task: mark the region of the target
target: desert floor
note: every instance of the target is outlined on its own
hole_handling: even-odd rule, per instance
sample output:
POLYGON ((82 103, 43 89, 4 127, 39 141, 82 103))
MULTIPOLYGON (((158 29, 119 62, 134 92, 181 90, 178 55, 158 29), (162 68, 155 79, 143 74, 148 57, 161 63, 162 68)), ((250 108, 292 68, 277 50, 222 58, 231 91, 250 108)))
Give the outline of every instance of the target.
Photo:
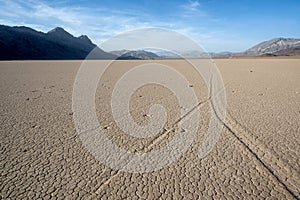
MULTIPOLYGON (((218 59, 214 60, 222 75, 226 91, 227 105, 226 109, 227 113, 219 140, 210 153, 205 158, 199 158, 198 152, 208 127, 208 122, 212 113, 210 106, 208 90, 202 80, 182 60, 168 60, 156 61, 175 68, 187 77, 201 104, 198 108, 201 115, 200 126, 197 137, 188 150, 175 162, 156 171, 145 173, 132 173, 111 168, 96 159, 84 146, 76 131, 73 119, 72 98, 74 80, 82 61, 10 61, 0 62, 0 71, 1 113, 0 117, 1 159, 0 165, 1 177, 0 185, 1 191, 0 199, 68 198, 139 199, 220 199, 224 197, 230 199, 300 199, 300 59, 275 59, 218 59)), ((129 152, 144 152, 156 150, 167 144, 179 130, 177 121, 180 116, 180 107, 173 93, 166 88, 153 84, 146 85, 140 88, 131 96, 129 109, 133 120, 140 125, 147 125, 149 121, 147 113, 152 103, 162 104, 168 112, 168 120, 165 127, 158 136, 147 138, 136 138, 129 136, 119 128, 111 114, 110 99, 114 86, 121 76, 135 65, 152 62, 153 61, 115 61, 100 79, 95 99, 97 116, 101 126, 106 128, 107 135, 114 143, 129 152)), ((103 61, 96 61, 100 68, 103 61)))

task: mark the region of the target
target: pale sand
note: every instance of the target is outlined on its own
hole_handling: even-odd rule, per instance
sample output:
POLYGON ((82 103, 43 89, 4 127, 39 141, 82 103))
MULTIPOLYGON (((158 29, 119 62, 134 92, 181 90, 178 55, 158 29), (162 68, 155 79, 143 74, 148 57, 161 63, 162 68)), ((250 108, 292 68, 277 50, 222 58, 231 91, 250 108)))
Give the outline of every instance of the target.
MULTIPOLYGON (((202 118, 198 137, 191 147, 180 159, 169 166, 152 173, 130 173, 111 169, 97 161, 84 147, 76 132, 73 121, 72 104, 73 83, 81 61, 34 61, 0 62, 1 120, 1 183, 1 198, 25 199, 58 197, 63 198, 68 197, 72 199, 82 197, 119 199, 123 198, 134 199, 146 198, 151 199, 183 199, 210 199, 219 199, 223 197, 231 199, 263 199, 267 197, 282 199, 290 199, 299 198, 300 172, 300 78, 300 59, 216 59, 215 61, 222 75, 226 89, 227 99, 227 116, 221 137, 211 153, 203 159, 199 159, 197 154, 207 127, 210 114, 207 89, 201 79, 181 60, 163 61, 159 62, 172 66, 188 77, 200 101, 204 102, 200 109, 202 118)), ((120 76, 134 65, 152 61, 117 61, 107 72, 99 85, 96 96, 97 114, 101 125, 109 128, 107 133, 114 143, 131 152, 144 152, 157 149, 167 144, 169 139, 173 137, 176 131, 153 138, 134 140, 118 128, 111 115, 109 99, 113 86, 120 76)), ((149 85, 138 90, 132 97, 130 103, 131 115, 138 124, 146 125, 148 121, 146 115, 150 105, 154 102, 164 105, 168 111, 167 130, 176 129, 176 121, 179 117, 177 100, 168 89, 157 86, 149 85)))

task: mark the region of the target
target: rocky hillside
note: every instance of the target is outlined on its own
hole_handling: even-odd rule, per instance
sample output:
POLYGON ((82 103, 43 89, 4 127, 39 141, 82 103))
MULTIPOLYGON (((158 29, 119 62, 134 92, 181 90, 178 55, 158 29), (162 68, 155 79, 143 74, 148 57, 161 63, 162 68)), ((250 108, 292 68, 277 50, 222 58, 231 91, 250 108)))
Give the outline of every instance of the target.
POLYGON ((85 59, 88 54, 95 48, 94 52, 94 59, 114 59, 115 56, 106 52, 105 52, 92 43, 90 39, 86 36, 75 37, 66 31, 62 28, 56 28, 52 30, 47 33, 39 32, 33 29, 24 26, 18 27, 12 27, 0 25, 0 60, 42 60, 46 59, 53 60, 85 59))
POLYGON ((279 51, 290 49, 294 49, 295 48, 300 47, 300 39, 284 38, 276 38, 269 40, 258 44, 247 50, 245 52, 246 55, 255 56, 266 54, 273 54, 279 51))

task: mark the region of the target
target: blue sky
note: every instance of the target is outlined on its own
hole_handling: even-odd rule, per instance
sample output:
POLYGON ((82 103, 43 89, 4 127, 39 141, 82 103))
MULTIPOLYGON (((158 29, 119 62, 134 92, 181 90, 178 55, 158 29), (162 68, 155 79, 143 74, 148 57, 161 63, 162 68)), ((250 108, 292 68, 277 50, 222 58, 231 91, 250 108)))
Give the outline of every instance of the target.
POLYGON ((46 32, 57 26, 62 27, 75 36, 83 35, 87 35, 97 44, 101 46, 102 42, 122 32, 138 28, 151 27, 156 27, 169 29, 180 32, 191 38, 200 44, 208 51, 220 52, 221 51, 242 51, 259 42, 276 37, 285 37, 300 38, 300 0, 241 0, 237 1, 213 0, 175 0, 171 1, 153 0, 100 0, 96 1, 79 0, 75 1, 63 0, 55 0, 51 1, 41 0, 29 0, 25 1, 21 0, 0 0, 0 24, 19 26, 23 25, 31 27, 40 31, 46 32))

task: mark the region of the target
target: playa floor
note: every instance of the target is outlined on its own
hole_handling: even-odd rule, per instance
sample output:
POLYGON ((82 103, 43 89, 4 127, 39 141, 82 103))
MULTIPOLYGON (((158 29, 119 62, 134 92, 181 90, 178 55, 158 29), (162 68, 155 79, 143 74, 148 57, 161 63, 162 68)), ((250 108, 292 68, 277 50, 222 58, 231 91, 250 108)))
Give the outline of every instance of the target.
MULTIPOLYGON (((115 199, 219 199, 223 197, 230 199, 300 199, 300 59, 285 59, 267 58, 265 59, 218 59, 214 60, 221 73, 226 92, 226 117, 222 122, 224 126, 216 144, 205 158, 199 158, 199 150, 209 126, 209 120, 212 113, 209 104, 209 93, 203 81, 181 60, 163 60, 158 62, 176 68, 190 80, 190 86, 197 94, 201 118, 197 136, 188 150, 171 164, 153 172, 134 173, 109 167, 91 154, 83 144, 76 130, 73 119, 72 100, 74 81, 82 61, 10 61, 0 62, 0 77, 1 107, 0 124, 1 156, 0 169, 1 173, 0 190, 0 199, 70 198, 115 199)), ((131 97, 129 107, 132 119, 141 126, 149 124, 148 113, 151 104, 156 103, 164 106, 168 114, 168 119, 164 128, 157 136, 148 138, 134 138, 121 131, 112 116, 110 100, 114 86, 123 74, 137 64, 148 63, 152 61, 115 61, 102 77, 99 83, 95 97, 96 112, 100 125, 105 128, 108 138, 128 152, 144 152, 157 150, 166 145, 176 134, 178 123, 174 123, 180 118, 178 102, 170 89, 153 84, 139 88, 131 97)), ((100 67, 102 61, 97 61, 100 67)))

